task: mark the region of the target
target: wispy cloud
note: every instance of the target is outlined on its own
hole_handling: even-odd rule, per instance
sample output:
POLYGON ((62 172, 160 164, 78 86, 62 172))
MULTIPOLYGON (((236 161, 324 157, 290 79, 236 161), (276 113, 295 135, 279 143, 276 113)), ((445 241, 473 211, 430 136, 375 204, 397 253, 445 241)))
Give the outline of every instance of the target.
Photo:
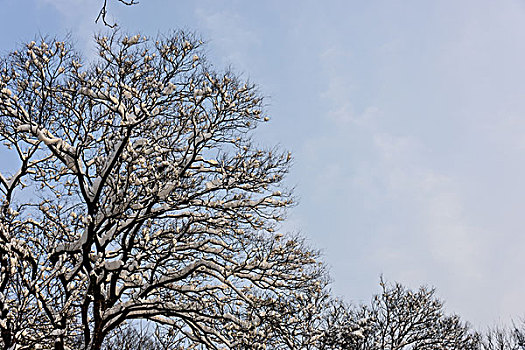
POLYGON ((246 23, 246 18, 234 10, 220 9, 212 9, 208 7, 198 7, 196 10, 196 16, 203 24, 211 39, 211 43, 218 52, 223 65, 234 65, 238 70, 245 71, 249 71, 248 68, 253 64, 253 58, 249 56, 250 49, 260 45, 260 40, 255 32, 249 29, 246 23))

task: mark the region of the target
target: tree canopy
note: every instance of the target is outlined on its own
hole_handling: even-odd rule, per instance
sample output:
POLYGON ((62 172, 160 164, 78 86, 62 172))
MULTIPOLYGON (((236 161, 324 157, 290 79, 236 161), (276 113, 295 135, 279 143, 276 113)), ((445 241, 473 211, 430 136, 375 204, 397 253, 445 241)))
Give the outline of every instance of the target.
POLYGON ((235 76, 231 71, 217 72, 203 57, 201 40, 181 31, 150 40, 141 35, 128 36, 116 32, 95 38, 99 58, 86 63, 68 42, 44 39, 32 42, 2 58, 0 72, 0 139, 18 160, 18 169, 5 169, 0 176, 1 201, 0 232, 0 344, 6 349, 45 348, 101 349, 105 338, 131 320, 142 319, 155 323, 166 332, 175 333, 181 345, 202 344, 211 348, 267 345, 275 335, 287 338, 283 323, 289 309, 297 308, 325 285, 324 267, 317 262, 318 253, 306 247, 301 238, 276 232, 287 208, 293 203, 291 192, 281 184, 291 161, 290 153, 274 148, 261 148, 251 141, 250 131, 267 119, 256 86, 235 76))

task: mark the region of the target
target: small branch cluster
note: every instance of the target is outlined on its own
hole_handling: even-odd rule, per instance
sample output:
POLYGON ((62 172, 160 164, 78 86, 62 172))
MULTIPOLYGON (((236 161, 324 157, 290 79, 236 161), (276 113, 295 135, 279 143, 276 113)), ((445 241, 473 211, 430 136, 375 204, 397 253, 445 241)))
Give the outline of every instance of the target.
MULTIPOLYGON (((118 25, 115 23, 109 23, 106 18, 107 14, 107 10, 108 0, 103 0, 103 3, 101 8, 95 21, 95 23, 99 23, 97 22, 101 19, 105 26, 112 28, 116 27, 118 25)), ((139 3, 137 0, 115 0, 119 3, 129 6, 135 5, 139 3)))

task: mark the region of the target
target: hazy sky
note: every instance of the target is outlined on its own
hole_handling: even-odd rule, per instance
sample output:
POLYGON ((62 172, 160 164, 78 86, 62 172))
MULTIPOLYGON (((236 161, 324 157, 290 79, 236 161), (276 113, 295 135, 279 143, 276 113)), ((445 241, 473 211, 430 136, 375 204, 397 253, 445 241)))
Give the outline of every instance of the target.
MULTIPOLYGON (((301 204, 292 210, 285 229, 301 231, 315 247, 322 249, 332 271, 334 292, 353 302, 367 301, 376 290, 380 274, 415 288, 421 284, 434 285, 449 308, 478 327, 525 316, 525 122, 525 1, 441 1, 298 1, 217 1, 194 1, 142 0, 136 7, 111 6, 110 11, 126 31, 150 35, 180 28, 198 32, 208 43, 208 57, 219 68, 230 66, 261 86, 273 121, 260 129, 258 139, 264 144, 278 144, 294 153, 296 163, 287 183, 294 185, 301 204)), ((0 50, 3 54, 40 34, 64 36, 68 31, 89 58, 93 33, 105 29, 94 23, 100 0, 0 0, 0 50)))

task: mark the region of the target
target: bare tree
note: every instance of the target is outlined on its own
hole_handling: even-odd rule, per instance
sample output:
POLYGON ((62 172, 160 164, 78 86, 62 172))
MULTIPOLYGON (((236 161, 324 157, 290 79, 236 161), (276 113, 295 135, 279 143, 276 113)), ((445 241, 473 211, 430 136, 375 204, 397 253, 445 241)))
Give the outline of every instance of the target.
POLYGON ((454 315, 448 316, 443 313, 443 303, 434 296, 434 290, 422 287, 417 291, 412 291, 399 284, 390 285, 381 280, 382 294, 375 295, 370 306, 364 305, 357 308, 347 307, 347 311, 341 309, 335 316, 332 322, 333 326, 327 331, 323 341, 327 349, 384 350, 475 350, 480 349, 480 335, 470 330, 468 325, 460 321, 459 317, 454 315))
POLYGON ((140 35, 126 36, 117 33, 96 38, 99 59, 87 65, 68 43, 55 40, 32 42, 2 59, 0 71, 0 136, 12 162, 2 161, 0 228, 0 347, 4 349, 102 349, 106 338, 133 320, 141 319, 174 334, 181 347, 232 348, 273 346, 279 348, 291 310, 300 310, 304 301, 324 288, 325 274, 315 251, 308 249, 300 238, 274 232, 292 201, 291 193, 280 184, 290 165, 290 154, 274 148, 262 149, 251 141, 250 134, 260 121, 268 120, 262 110, 262 100, 254 85, 243 81, 230 72, 215 72, 202 57, 201 42, 191 35, 179 32, 151 41, 140 35))
POLYGON ((490 329, 486 334, 483 340, 483 350, 525 350, 525 326, 522 321, 520 326, 515 324, 511 327, 501 327, 490 329))
MULTIPOLYGON (((117 26, 117 24, 115 23, 109 23, 106 18, 107 14, 108 0, 103 0, 103 3, 101 7, 98 15, 95 21, 96 24, 100 20, 107 26, 113 28, 117 26)), ((116 2, 129 6, 135 5, 139 3, 137 0, 115 0, 116 2)))
POLYGON ((156 324, 153 328, 143 322, 136 322, 132 324, 123 325, 113 331, 107 338, 103 346, 103 350, 111 350, 115 349, 124 350, 182 350, 186 348, 181 339, 172 329, 167 329, 163 326, 156 324))

